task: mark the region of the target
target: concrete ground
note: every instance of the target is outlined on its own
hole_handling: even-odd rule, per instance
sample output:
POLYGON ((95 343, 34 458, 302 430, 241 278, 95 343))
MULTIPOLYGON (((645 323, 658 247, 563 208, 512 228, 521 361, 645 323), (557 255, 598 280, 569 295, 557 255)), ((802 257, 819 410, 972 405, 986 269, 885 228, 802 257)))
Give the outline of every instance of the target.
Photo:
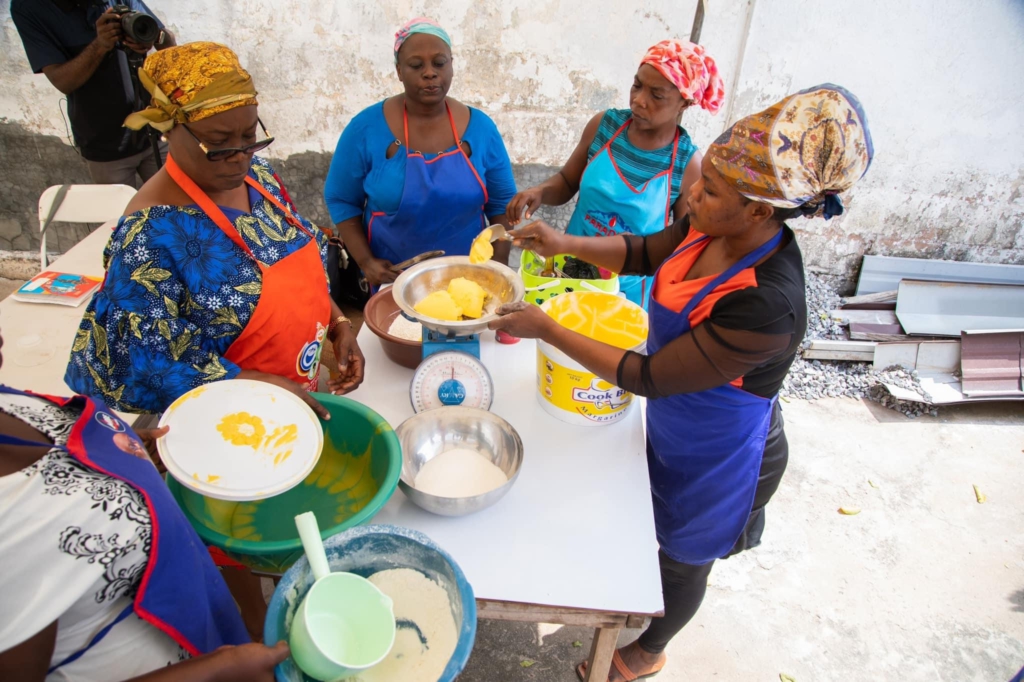
MULTIPOLYGON (((791 446, 789 470, 769 508, 763 546, 716 565, 702 610, 669 647, 669 662, 657 682, 725 681, 778 682, 782 673, 800 682, 899 680, 905 682, 1007 682, 1024 664, 1024 402, 943 408, 939 417, 912 420, 868 402, 844 399, 784 403, 787 433, 791 446), (851 517, 838 514, 839 506, 859 506, 861 513, 851 517), (974 485, 988 498, 982 505, 975 499, 974 485)), ((573 682, 573 665, 588 653, 593 631, 580 628, 480 621, 475 652, 459 682, 573 682)), ((634 640, 637 630, 623 633, 620 644, 634 640)), ((605 559, 619 561, 610 542, 605 559)))

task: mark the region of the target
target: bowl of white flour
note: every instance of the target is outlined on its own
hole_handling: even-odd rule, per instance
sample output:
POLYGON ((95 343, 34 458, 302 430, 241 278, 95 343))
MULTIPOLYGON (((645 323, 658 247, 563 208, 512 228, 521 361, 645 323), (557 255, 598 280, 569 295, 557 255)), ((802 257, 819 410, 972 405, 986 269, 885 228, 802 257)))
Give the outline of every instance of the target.
MULTIPOLYGON (((472 651, 476 629, 476 607, 474 594, 462 571, 451 556, 421 532, 389 525, 370 525, 353 528, 326 539, 324 543, 331 572, 348 571, 367 578, 393 600, 397 627, 395 643, 389 655, 377 665, 352 678, 347 682, 451 682, 461 673, 472 651)), ((303 556, 283 576, 270 601, 265 625, 264 640, 270 646, 281 640, 287 640, 294 615, 314 581, 308 562, 303 556)), ((275 675, 277 682, 313 682, 289 659, 276 666, 275 675)))
POLYGON ((488 410, 458 406, 447 406, 421 412, 403 422, 395 431, 402 447, 403 463, 399 486, 405 495, 416 504, 427 511, 446 516, 461 516, 477 512, 492 506, 508 493, 518 477, 523 458, 523 444, 516 430, 504 419, 488 410))

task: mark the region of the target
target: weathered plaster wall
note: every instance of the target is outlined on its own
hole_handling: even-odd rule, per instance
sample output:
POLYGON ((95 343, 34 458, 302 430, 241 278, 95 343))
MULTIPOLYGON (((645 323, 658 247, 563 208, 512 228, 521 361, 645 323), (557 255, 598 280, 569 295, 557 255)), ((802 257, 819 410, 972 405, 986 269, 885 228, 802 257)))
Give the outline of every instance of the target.
MULTIPOLYGON (((730 121, 766 105, 790 91, 826 81, 841 83, 859 95, 867 108, 878 151, 873 169, 851 197, 848 214, 837 220, 799 223, 808 263, 848 276, 864 252, 940 256, 972 260, 1024 262, 1023 141, 1016 135, 1024 96, 1024 4, 1016 0, 909 0, 903 3, 863 0, 853 5, 835 0, 717 0, 710 4, 702 39, 719 63, 727 88, 727 104, 716 118, 698 110, 687 114, 684 123, 700 146, 708 145, 730 121)), ((327 220, 320 193, 332 150, 343 127, 362 108, 398 90, 391 54, 392 31, 406 19, 419 13, 436 17, 453 36, 457 70, 452 95, 491 114, 503 133, 522 188, 542 179, 566 159, 589 116, 609 106, 625 106, 635 66, 646 47, 665 36, 688 37, 695 0, 649 0, 639 4, 610 0, 408 0, 329 2, 306 0, 151 0, 150 5, 184 40, 218 40, 234 47, 255 77, 261 93, 261 116, 278 139, 271 151, 303 210, 318 220, 327 220)), ((0 248, 6 248, 5 235, 34 213, 34 199, 47 183, 81 179, 84 170, 72 151, 55 145, 65 134, 56 94, 43 77, 30 74, 19 40, 5 7, 0 19, 0 124, 0 188, 0 248), (17 170, 35 162, 52 166, 41 173, 17 170)), ((14 248, 31 241, 32 233, 8 238, 14 248)), ((570 206, 548 213, 562 223, 570 206)))
POLYGON ((855 3, 813 0, 756 0, 748 43, 731 107, 735 116, 760 109, 789 92, 826 81, 842 84, 859 96, 867 111, 877 152, 872 168, 851 194, 847 214, 838 219, 802 222, 801 244, 810 263, 844 275, 856 269, 864 252, 975 261, 1024 263, 1024 141, 1019 134, 1024 95, 1024 4, 1018 0, 911 0, 895 3, 884 0, 860 0, 855 3))

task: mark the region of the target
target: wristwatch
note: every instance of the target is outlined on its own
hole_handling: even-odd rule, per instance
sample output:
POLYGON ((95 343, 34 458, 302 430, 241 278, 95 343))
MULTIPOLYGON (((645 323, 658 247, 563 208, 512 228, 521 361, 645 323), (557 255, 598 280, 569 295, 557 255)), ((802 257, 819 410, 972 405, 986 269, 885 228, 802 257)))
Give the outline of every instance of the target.
POLYGON ((327 339, 334 342, 334 333, 339 325, 348 323, 351 329, 351 320, 344 315, 339 315, 332 320, 329 324, 327 332, 327 339))
POLYGON ((165 30, 161 29, 159 33, 158 37, 154 44, 157 48, 161 48, 165 45, 167 35, 165 30))

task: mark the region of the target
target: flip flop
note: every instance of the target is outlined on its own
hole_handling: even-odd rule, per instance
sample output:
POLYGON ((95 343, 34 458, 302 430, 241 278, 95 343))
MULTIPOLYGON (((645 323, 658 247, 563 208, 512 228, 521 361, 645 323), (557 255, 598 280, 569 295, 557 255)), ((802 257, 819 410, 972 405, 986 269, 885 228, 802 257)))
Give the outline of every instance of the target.
MULTIPOLYGON (((645 675, 637 675, 627 667, 617 649, 613 655, 613 665, 626 682, 634 682, 637 680, 648 679, 658 674, 664 668, 664 662, 660 667, 645 675)), ((584 682, 586 675, 586 669, 587 661, 582 661, 576 668, 576 673, 581 682, 584 682)))

